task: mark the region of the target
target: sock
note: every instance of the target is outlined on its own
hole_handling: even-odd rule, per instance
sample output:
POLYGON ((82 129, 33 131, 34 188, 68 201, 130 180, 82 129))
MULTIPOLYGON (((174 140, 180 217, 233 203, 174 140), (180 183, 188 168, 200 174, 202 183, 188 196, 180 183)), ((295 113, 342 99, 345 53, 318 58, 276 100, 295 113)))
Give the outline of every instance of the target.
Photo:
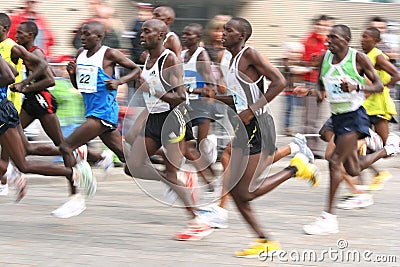
POLYGON ((293 166, 289 166, 284 169, 292 171, 292 173, 291 177, 295 177, 298 170, 297 167, 293 166))
POLYGON ((300 149, 298 145, 292 142, 290 143, 289 144, 291 152, 291 155, 296 154, 301 151, 300 150, 300 149))

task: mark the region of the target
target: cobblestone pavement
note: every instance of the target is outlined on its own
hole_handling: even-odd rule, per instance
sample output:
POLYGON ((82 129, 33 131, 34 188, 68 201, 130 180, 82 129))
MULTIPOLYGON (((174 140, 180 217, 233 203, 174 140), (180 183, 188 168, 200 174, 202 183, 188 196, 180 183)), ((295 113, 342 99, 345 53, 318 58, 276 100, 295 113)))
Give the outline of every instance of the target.
MULTIPOLYGON (((14 204, 12 195, 0 198, 2 227, 0 242, 0 266, 7 266, 208 266, 340 266, 400 266, 399 199, 398 193, 400 182, 399 157, 380 161, 375 165, 388 170, 393 174, 393 178, 387 182, 384 189, 374 193, 375 204, 367 209, 351 210, 337 210, 340 226, 340 233, 326 236, 307 236, 302 231, 302 226, 311 222, 318 216, 326 203, 328 188, 328 176, 327 163, 321 159, 316 161, 324 176, 321 185, 313 190, 307 183, 293 179, 285 183, 274 191, 256 200, 253 205, 261 222, 274 237, 282 243, 282 249, 288 254, 280 259, 276 258, 264 261, 257 259, 241 259, 233 257, 234 251, 244 248, 253 238, 253 234, 241 218, 231 201, 229 207, 229 228, 217 230, 211 235, 200 241, 190 242, 181 242, 171 239, 175 234, 183 229, 188 218, 184 210, 164 205, 145 194, 132 179, 124 175, 121 168, 115 168, 106 179, 99 179, 98 191, 95 197, 87 201, 87 210, 80 216, 68 219, 56 219, 49 214, 67 199, 67 184, 64 178, 29 175, 30 183, 28 194, 19 204, 14 204), (308 251, 314 251, 319 261, 301 258, 308 251), (346 248, 341 249, 337 247, 348 244, 346 248)), ((144 182, 156 195, 163 196, 164 187, 160 182, 144 182)), ((289 159, 283 159, 271 170, 274 172, 288 165, 289 159)), ((341 186, 340 194, 347 193, 347 187, 341 186)), ((101 178, 101 170, 94 169, 96 176, 101 178)), ((364 176, 367 180, 372 174, 365 172, 364 176)))

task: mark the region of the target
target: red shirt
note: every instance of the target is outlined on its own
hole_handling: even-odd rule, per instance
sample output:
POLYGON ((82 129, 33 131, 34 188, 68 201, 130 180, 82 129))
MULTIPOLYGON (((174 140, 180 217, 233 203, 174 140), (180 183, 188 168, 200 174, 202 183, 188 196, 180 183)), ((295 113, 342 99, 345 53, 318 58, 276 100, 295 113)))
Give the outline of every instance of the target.
MULTIPOLYGON (((314 32, 309 35, 309 36, 303 43, 305 49, 303 57, 303 61, 307 62, 312 61, 314 57, 318 57, 322 59, 321 57, 326 50, 327 49, 326 44, 326 36, 321 36, 314 32)), ((305 74, 304 79, 304 80, 313 82, 317 82, 318 78, 318 72, 316 68, 315 68, 309 73, 305 74)))
POLYGON ((7 37, 12 39, 16 42, 16 38, 17 29, 20 23, 31 20, 36 23, 39 30, 39 34, 36 38, 35 43, 44 50, 46 56, 50 56, 50 49, 54 44, 53 34, 48 27, 44 18, 40 16, 35 12, 33 12, 34 16, 33 18, 28 14, 24 11, 10 16, 11 26, 9 31, 7 37))

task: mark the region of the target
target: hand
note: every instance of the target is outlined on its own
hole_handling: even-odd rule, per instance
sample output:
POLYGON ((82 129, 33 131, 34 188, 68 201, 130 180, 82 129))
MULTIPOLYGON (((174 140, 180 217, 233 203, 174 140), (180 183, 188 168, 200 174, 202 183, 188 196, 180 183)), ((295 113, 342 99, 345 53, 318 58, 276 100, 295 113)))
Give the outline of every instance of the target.
POLYGON ((136 79, 138 85, 138 89, 142 91, 143 92, 149 92, 150 90, 150 86, 144 78, 140 77, 137 81, 136 79))
POLYGON ((323 103, 322 102, 326 97, 326 91, 322 91, 316 90, 317 97, 317 101, 318 105, 319 103, 323 103))
POLYGON ((305 87, 301 86, 298 86, 293 89, 293 94, 298 97, 303 97, 308 95, 309 89, 305 87))
POLYGON ((115 79, 111 80, 105 80, 106 84, 106 88, 109 90, 117 90, 119 85, 121 85, 121 83, 119 79, 115 79))
POLYGON ((244 110, 238 114, 238 116, 242 122, 246 125, 250 124, 251 120, 254 118, 254 114, 250 108, 249 108, 245 110, 244 110))
POLYGON ((73 59, 75 60, 69 62, 66 67, 67 70, 70 75, 76 74, 76 59, 73 59))
POLYGON ((342 80, 342 82, 340 86, 341 86, 341 90, 344 92, 348 92, 349 93, 355 90, 357 90, 357 85, 354 85, 346 81, 342 80))
POLYGON ((21 93, 25 86, 22 82, 20 83, 16 83, 9 86, 9 89, 14 92, 19 92, 21 93))

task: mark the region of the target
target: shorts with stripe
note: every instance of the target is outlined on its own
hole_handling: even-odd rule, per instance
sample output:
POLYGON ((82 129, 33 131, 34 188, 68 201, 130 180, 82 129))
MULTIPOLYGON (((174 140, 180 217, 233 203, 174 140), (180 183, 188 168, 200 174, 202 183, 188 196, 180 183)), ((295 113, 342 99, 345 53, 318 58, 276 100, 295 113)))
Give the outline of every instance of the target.
POLYGON ((145 136, 152 139, 157 142, 160 147, 169 144, 177 143, 181 141, 186 139, 188 118, 186 109, 179 107, 180 108, 175 108, 169 111, 158 113, 150 113, 147 119, 145 129, 145 136))
POLYGON ((57 103, 55 98, 51 94, 48 90, 42 90, 44 91, 36 92, 26 93, 23 101, 22 108, 24 110, 33 118, 37 119, 44 115, 48 114, 52 114, 56 113, 57 107, 57 103))
POLYGON ((0 136, 4 134, 9 128, 13 128, 17 127, 20 123, 17 110, 16 109, 13 103, 6 98, 0 102, 0 136))
POLYGON ((245 154, 253 155, 258 154, 262 152, 271 155, 275 152, 276 148, 276 136, 274 123, 272 118, 269 114, 265 113, 257 118, 253 118, 248 125, 244 125, 240 123, 236 122, 235 133, 235 137, 232 144, 232 147, 239 147, 243 149, 245 154))

